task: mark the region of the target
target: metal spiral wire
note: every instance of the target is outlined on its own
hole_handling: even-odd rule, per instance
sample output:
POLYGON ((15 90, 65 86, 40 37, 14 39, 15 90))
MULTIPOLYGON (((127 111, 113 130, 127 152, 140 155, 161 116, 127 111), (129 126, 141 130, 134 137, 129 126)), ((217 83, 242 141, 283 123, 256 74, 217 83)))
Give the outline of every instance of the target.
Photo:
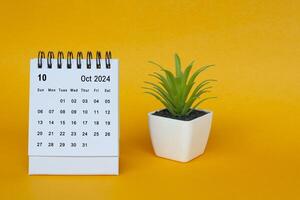
MULTIPOLYGON (((54 52, 52 51, 47 52, 47 58, 42 50, 38 52, 37 62, 38 68, 42 68, 43 66, 43 60, 46 59, 47 61, 47 66, 49 69, 53 68, 53 61, 55 58, 54 52)), ((110 69, 111 67, 111 62, 112 56, 111 51, 106 51, 104 60, 106 69, 110 69)), ((63 64, 64 54, 62 51, 58 51, 57 56, 57 66, 58 70, 63 68, 63 64)), ((67 63, 66 65, 67 69, 71 69, 72 67, 72 60, 74 59, 73 52, 68 50, 66 58, 67 63)), ((87 69, 91 69, 92 65, 93 53, 89 50, 86 55, 86 67, 87 69)), ((82 66, 83 54, 80 50, 76 56, 76 64, 78 69, 80 69, 84 66, 82 66)), ((96 54, 95 58, 96 62, 96 68, 100 70, 102 66, 101 61, 101 52, 96 50, 96 54)))

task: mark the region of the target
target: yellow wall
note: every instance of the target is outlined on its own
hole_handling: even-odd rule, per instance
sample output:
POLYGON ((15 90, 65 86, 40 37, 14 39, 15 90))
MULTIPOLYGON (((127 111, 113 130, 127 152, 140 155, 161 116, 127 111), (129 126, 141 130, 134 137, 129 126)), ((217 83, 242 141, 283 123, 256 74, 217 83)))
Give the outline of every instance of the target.
POLYGON ((300 2, 296 0, 236 1, 115 1, 32 1, 1 1, 0 10, 0 28, 1 131, 0 150, 1 154, 0 177, 0 199, 87 199, 92 197, 96 199, 107 199, 119 197, 135 199, 158 199, 164 197, 170 199, 182 199, 190 196, 196 199, 295 199, 299 197, 300 175, 300 133, 299 129, 300 73, 300 36, 300 2), (95 176, 91 177, 61 176, 52 177, 42 176, 28 177, 27 172, 27 137, 28 117, 29 61, 39 50, 88 51, 111 49, 114 57, 120 58, 121 92, 121 173, 119 177, 95 176), (215 114, 210 140, 204 155, 186 164, 179 163, 155 157, 151 146, 147 124, 147 113, 162 106, 150 97, 143 94, 141 87, 144 80, 149 80, 147 74, 157 69, 146 61, 153 60, 168 66, 173 66, 173 55, 176 51, 186 64, 195 58, 198 66, 206 64, 217 64, 215 68, 203 74, 202 78, 215 78, 219 80, 213 93, 220 98, 203 104, 203 108, 212 109, 215 114))

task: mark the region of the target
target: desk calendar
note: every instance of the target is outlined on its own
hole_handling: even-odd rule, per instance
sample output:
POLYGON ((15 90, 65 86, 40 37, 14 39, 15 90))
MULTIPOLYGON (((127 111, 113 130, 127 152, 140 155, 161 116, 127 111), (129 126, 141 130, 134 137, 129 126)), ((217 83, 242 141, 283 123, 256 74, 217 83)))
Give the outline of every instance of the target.
POLYGON ((40 52, 38 58, 30 60, 30 98, 29 121, 29 174, 88 174, 118 174, 119 148, 119 113, 118 80, 118 59, 111 59, 111 52, 106 52, 105 59, 101 59, 100 51, 96 53, 96 57, 94 60, 91 52, 87 53, 86 60, 81 52, 77 52, 77 58, 73 60, 73 53, 68 51, 66 59, 64 59, 64 54, 59 51, 56 59, 53 52, 49 52, 46 59, 44 52, 40 52))

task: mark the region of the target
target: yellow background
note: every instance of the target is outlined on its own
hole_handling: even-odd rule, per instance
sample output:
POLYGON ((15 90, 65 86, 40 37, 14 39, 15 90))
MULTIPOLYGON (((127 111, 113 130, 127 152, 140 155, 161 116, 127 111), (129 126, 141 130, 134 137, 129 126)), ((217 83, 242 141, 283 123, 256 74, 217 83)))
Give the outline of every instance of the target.
POLYGON ((115 198, 148 199, 298 199, 300 194, 300 133, 299 129, 300 73, 300 22, 300 2, 296 0, 236 1, 112 1, 32 1, 1 1, 0 10, 0 30, 1 131, 0 150, 1 154, 0 177, 0 199, 111 199, 115 198), (120 176, 27 176, 27 147, 29 75, 29 59, 35 57, 39 50, 68 51, 109 50, 120 60, 121 147, 120 176), (217 64, 215 68, 202 74, 202 78, 215 78, 219 80, 213 92, 220 98, 203 104, 202 107, 214 111, 213 127, 205 155, 185 164, 155 157, 151 146, 147 124, 147 113, 162 106, 151 97, 144 95, 141 88, 144 80, 149 80, 147 74, 157 69, 146 61, 153 60, 173 68, 173 56, 175 52, 179 53, 185 64, 195 59, 198 67, 205 64, 217 64))

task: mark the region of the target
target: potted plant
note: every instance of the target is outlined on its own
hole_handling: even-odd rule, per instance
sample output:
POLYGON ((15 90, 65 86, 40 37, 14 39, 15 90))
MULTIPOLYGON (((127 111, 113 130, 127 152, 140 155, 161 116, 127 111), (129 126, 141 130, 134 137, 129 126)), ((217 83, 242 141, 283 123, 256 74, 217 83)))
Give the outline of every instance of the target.
POLYGON ((204 152, 209 136, 212 120, 213 113, 210 111, 197 109, 198 106, 205 101, 217 97, 207 97, 203 98, 204 94, 208 93, 210 88, 213 87, 208 85, 215 80, 213 79, 206 79, 196 85, 196 79, 200 73, 213 66, 213 65, 204 66, 194 71, 193 73, 191 72, 194 62, 190 64, 182 71, 179 55, 175 54, 175 74, 155 62, 149 62, 159 67, 162 73, 155 72, 149 75, 157 80, 159 83, 148 82, 146 81, 147 86, 143 87, 146 93, 151 95, 161 102, 166 108, 148 113, 149 126, 152 144, 156 155, 162 157, 183 162, 187 162, 200 155, 204 152))

